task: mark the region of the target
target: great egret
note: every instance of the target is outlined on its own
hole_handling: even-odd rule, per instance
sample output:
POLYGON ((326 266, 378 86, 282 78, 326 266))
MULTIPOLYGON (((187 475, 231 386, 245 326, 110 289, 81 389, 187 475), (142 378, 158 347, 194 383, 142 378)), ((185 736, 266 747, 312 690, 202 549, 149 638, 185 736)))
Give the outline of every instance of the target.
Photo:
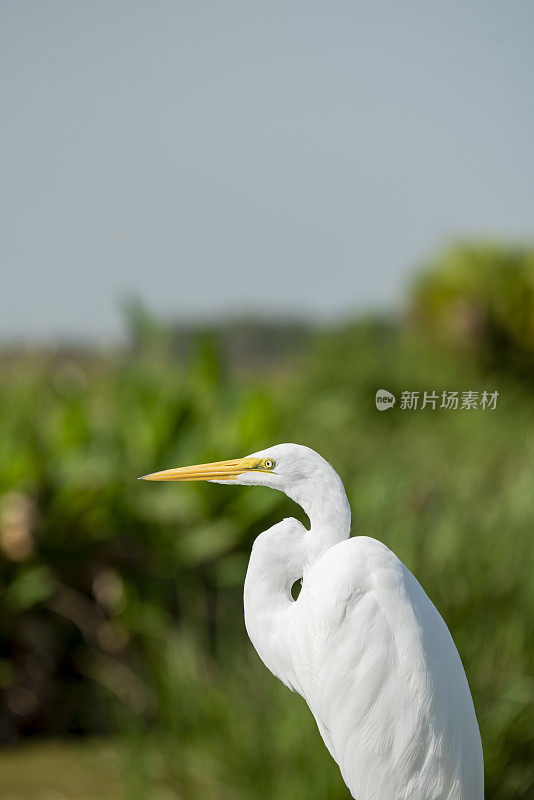
POLYGON ((414 576, 385 544, 363 535, 350 538, 350 508, 341 479, 327 461, 307 446, 281 444, 239 459, 167 470, 144 476, 145 480, 178 481, 206 480, 219 483, 269 486, 285 493, 303 508, 311 523, 309 531, 295 518, 287 518, 260 534, 254 542, 245 581, 244 602, 246 630, 262 661, 275 676, 305 699, 315 718, 322 737, 354 799, 361 800, 483 800, 483 762, 480 736, 470 691, 461 660, 444 621, 414 576), (302 587, 297 600, 292 599, 291 586, 302 577, 302 587))

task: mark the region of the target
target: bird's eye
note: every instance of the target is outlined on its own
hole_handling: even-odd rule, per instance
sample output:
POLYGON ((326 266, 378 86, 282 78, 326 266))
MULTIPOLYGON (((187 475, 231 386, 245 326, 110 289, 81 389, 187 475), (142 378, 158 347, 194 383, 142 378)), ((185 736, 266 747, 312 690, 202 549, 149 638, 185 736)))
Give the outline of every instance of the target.
POLYGON ((275 464, 274 460, 268 458, 263 460, 263 467, 267 469, 271 469, 274 468, 275 464))

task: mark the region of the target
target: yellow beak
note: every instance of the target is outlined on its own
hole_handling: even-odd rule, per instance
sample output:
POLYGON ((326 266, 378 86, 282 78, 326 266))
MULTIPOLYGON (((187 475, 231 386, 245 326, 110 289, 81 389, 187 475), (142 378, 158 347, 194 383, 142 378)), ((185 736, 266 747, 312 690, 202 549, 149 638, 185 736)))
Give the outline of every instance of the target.
POLYGON ((247 471, 261 469, 262 462, 259 458, 245 457, 247 458, 236 459, 191 466, 181 467, 160 471, 143 476, 139 479, 153 481, 179 481, 222 480, 234 479, 239 475, 247 471))

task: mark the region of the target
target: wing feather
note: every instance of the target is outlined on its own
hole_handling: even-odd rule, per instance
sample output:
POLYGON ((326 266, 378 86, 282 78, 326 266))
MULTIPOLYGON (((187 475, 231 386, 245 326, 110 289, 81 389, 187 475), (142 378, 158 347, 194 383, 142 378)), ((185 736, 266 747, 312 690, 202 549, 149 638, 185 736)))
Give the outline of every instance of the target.
POLYGON ((483 796, 482 755, 479 732, 466 677, 453 640, 443 620, 413 575, 385 545, 367 537, 355 537, 330 548, 309 571, 292 613, 291 644, 293 666, 301 691, 314 715, 323 738, 352 793, 359 800, 480 800, 483 796))

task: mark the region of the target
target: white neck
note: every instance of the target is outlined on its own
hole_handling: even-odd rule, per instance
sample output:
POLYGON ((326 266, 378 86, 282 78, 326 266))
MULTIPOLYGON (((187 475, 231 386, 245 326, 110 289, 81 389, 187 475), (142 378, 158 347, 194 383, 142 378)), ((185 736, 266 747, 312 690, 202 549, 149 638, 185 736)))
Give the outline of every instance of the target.
POLYGON ((351 511, 341 480, 334 474, 337 480, 315 486, 309 482, 304 491, 294 490, 286 493, 299 503, 310 519, 311 526, 308 532, 295 519, 287 519, 260 535, 255 541, 249 562, 244 589, 245 623, 250 639, 267 667, 285 683, 298 689, 291 667, 287 661, 288 649, 284 640, 287 629, 283 622, 283 617, 292 607, 294 603, 291 593, 292 584, 302 577, 305 583, 307 572, 326 550, 349 537, 351 511))
POLYGON ((306 538, 307 557, 303 567, 304 573, 317 561, 324 552, 350 536, 351 522, 351 510, 342 481, 332 469, 331 479, 327 482, 322 481, 315 484, 308 482, 302 486, 298 486, 286 493, 302 507, 310 521, 310 529, 306 538))

